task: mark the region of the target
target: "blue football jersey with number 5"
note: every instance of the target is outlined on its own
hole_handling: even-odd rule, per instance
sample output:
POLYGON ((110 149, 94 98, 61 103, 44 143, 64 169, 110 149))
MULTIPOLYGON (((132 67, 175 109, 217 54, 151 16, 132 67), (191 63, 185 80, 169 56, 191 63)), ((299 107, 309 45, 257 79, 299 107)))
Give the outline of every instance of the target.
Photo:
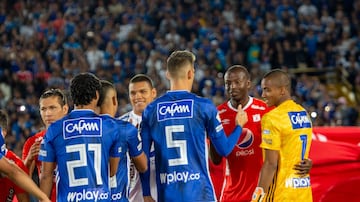
MULTIPOLYGON (((184 91, 168 91, 166 94, 160 97, 153 102, 145 109, 141 126, 141 134, 143 142, 143 149, 148 154, 150 145, 153 140, 155 148, 156 176, 158 192, 158 201, 215 201, 216 199, 212 183, 210 177, 208 163, 208 151, 206 139, 208 135, 211 139, 215 139, 219 136, 224 136, 221 123, 217 115, 217 109, 209 99, 199 97, 194 94, 184 91)), ((142 179, 146 179, 143 174, 142 179)))
POLYGON ((109 157, 118 157, 122 156, 122 148, 126 142, 124 137, 120 135, 119 127, 115 119, 105 116, 99 116, 90 110, 73 110, 71 113, 62 119, 51 124, 42 142, 39 156, 39 160, 47 162, 57 162, 57 173, 56 177, 57 187, 57 202, 68 201, 111 201, 109 182, 109 157))

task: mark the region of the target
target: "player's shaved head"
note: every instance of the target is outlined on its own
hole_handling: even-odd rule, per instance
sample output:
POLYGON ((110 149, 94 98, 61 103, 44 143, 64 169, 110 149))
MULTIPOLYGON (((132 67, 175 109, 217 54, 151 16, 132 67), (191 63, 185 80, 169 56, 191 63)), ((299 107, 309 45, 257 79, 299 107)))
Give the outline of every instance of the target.
POLYGON ((278 87, 286 87, 287 91, 290 92, 291 90, 291 85, 290 78, 286 72, 282 70, 278 69, 275 69, 265 74, 263 78, 266 79, 270 79, 274 85, 275 85, 278 87))

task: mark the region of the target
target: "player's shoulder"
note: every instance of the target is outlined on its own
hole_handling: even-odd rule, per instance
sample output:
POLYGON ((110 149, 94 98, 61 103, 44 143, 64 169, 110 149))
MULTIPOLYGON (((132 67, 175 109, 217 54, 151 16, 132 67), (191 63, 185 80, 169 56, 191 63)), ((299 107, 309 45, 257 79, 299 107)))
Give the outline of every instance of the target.
POLYGON ((254 104, 267 107, 267 104, 262 100, 258 98, 252 97, 253 101, 253 105, 254 104))
POLYGON ((228 106, 229 100, 228 100, 222 103, 217 106, 217 109, 220 110, 228 109, 230 107, 228 106))
POLYGON ((41 130, 43 131, 40 131, 34 135, 28 138, 27 139, 24 144, 31 144, 31 145, 39 138, 45 137, 44 136, 46 132, 46 130, 41 130))
POLYGON ((125 121, 128 121, 129 120, 131 116, 131 112, 126 112, 126 113, 117 118, 117 119, 125 121))

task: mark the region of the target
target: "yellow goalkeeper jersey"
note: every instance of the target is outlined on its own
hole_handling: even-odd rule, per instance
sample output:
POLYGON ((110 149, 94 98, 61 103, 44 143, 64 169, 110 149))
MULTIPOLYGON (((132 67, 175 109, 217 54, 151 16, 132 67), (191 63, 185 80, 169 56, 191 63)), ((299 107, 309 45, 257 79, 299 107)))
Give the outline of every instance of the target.
POLYGON ((311 121, 307 113, 303 107, 297 104, 293 100, 288 100, 278 106, 263 116, 261 123, 262 129, 262 142, 260 146, 264 149, 276 150, 279 151, 279 159, 277 171, 275 174, 273 181, 266 193, 265 201, 271 201, 280 202, 284 201, 288 202, 295 201, 303 202, 312 201, 312 195, 309 175, 301 176, 295 174, 294 165, 304 158, 308 158, 312 137, 312 126, 311 121))

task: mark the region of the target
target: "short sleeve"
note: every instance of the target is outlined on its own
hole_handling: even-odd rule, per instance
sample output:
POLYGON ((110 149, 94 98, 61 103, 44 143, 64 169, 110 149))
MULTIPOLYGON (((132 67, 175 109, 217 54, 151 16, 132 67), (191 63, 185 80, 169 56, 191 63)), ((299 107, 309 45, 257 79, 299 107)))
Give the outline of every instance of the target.
POLYGON ((261 148, 273 150, 280 150, 281 142, 280 140, 281 136, 279 128, 279 122, 278 124, 274 123, 274 117, 270 116, 269 114, 265 114, 262 119, 261 122, 261 133, 262 141, 260 145, 261 148))

